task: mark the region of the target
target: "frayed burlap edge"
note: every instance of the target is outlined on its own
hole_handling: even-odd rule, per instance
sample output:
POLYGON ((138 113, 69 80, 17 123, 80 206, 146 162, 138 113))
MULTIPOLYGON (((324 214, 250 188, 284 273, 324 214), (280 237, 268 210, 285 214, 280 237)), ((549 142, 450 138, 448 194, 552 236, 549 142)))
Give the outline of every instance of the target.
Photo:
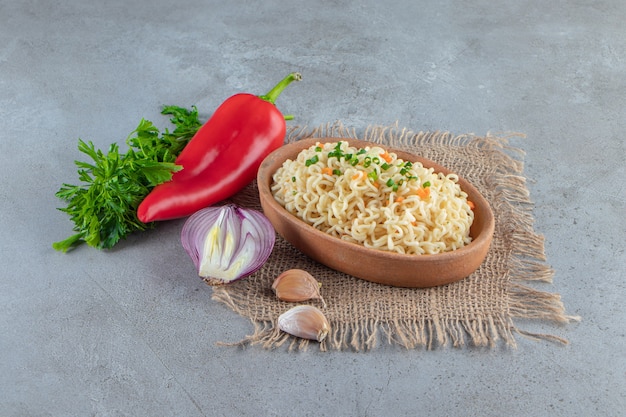
MULTIPOLYGON (((536 340, 545 340, 568 344, 568 339, 550 334, 527 332, 514 324, 514 319, 543 320, 562 324, 580 320, 580 317, 566 314, 560 295, 535 289, 521 283, 526 282, 552 282, 554 271, 546 262, 543 236, 533 230, 532 203, 525 179, 522 175, 524 152, 509 145, 509 138, 525 136, 518 133, 480 137, 472 134, 454 135, 449 132, 415 132, 397 125, 387 126, 373 125, 366 128, 361 136, 356 129, 345 127, 340 121, 312 128, 304 127, 293 127, 288 130, 286 142, 319 137, 357 138, 383 144, 393 143, 392 147, 399 148, 419 145, 423 143, 457 146, 469 146, 489 150, 496 150, 501 160, 491 180, 497 188, 498 211, 514 219, 515 223, 508 223, 507 238, 511 242, 507 268, 509 272, 508 298, 509 302, 508 314, 469 320, 449 319, 436 317, 429 319, 419 318, 382 322, 375 320, 366 320, 350 323, 331 322, 331 331, 325 340, 319 343, 293 337, 279 330, 276 322, 252 321, 254 329, 252 334, 235 343, 218 343, 227 346, 245 346, 259 345, 267 349, 275 349, 286 345, 288 350, 305 350, 313 343, 319 346, 319 351, 342 350, 366 351, 373 349, 380 340, 409 349, 422 348, 430 349, 448 345, 459 347, 470 344, 481 347, 494 347, 500 341, 511 347, 516 347, 515 333, 536 340)), ((245 316, 239 300, 235 300, 224 287, 214 287, 212 298, 226 305, 240 315, 245 316)))
MULTIPOLYGON (((442 346, 450 345, 454 347, 461 347, 470 344, 477 347, 495 347, 498 341, 503 340, 507 346, 516 347, 513 331, 535 339, 544 339, 567 343, 565 339, 549 335, 532 334, 518 330, 513 326, 510 318, 502 316, 488 316, 483 319, 466 320, 438 318, 428 319, 407 319, 385 322, 374 320, 364 320, 348 323, 330 321, 331 333, 320 343, 293 337, 279 330, 275 322, 251 320, 255 331, 243 339, 235 343, 218 342, 219 346, 237 346, 242 347, 258 345, 266 349, 275 349, 286 346, 289 351, 306 350, 313 344, 318 345, 320 351, 336 350, 369 351, 375 348, 380 341, 410 349, 424 348, 430 350, 442 346)), ((214 291, 213 299, 222 302, 240 315, 245 316, 238 302, 227 292, 218 289, 214 291)))

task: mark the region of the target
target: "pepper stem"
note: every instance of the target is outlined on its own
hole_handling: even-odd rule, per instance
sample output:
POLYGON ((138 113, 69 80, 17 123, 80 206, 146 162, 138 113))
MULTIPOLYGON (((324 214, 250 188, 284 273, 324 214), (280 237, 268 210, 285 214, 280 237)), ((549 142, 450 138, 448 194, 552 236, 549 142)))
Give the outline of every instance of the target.
POLYGON ((270 90, 267 94, 258 97, 275 105, 275 101, 282 92, 291 82, 296 81, 301 81, 302 77, 300 73, 295 72, 291 73, 277 84, 275 87, 270 90))

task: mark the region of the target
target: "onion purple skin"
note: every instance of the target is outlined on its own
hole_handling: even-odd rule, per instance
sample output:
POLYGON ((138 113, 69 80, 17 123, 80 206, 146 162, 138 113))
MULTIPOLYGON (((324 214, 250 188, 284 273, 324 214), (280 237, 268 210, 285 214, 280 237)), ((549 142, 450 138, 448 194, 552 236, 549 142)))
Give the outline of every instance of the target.
POLYGON ((184 224, 181 233, 181 241, 182 245, 194 264, 200 277, 210 285, 221 285, 231 283, 251 275, 263 266, 271 254, 275 243, 276 233, 271 223, 264 214, 256 210, 241 207, 234 204, 227 204, 220 206, 211 206, 198 211, 188 218, 184 224), (205 247, 209 242, 213 242, 210 247, 205 247))

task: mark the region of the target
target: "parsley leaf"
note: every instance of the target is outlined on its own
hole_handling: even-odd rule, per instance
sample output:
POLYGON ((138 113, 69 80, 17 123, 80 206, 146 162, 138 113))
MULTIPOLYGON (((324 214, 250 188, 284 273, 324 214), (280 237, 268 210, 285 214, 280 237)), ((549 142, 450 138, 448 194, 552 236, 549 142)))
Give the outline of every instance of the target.
POLYGON ((171 133, 168 129, 161 133, 150 121, 142 119, 137 128, 127 137, 128 152, 121 153, 117 144, 111 144, 106 153, 95 148, 93 143, 78 139, 78 150, 90 158, 91 162, 75 161, 81 186, 64 183, 55 195, 59 198, 67 202, 67 206, 58 210, 67 213, 74 224, 73 230, 77 233, 64 240, 53 243, 53 249, 65 252, 83 242, 97 249, 109 249, 132 232, 145 230, 151 226, 138 220, 136 213, 137 207, 156 185, 170 180, 174 172, 183 168, 175 164, 175 159, 201 126, 196 107, 190 110, 175 106, 165 106, 161 114, 172 116, 170 120, 176 127, 171 133))

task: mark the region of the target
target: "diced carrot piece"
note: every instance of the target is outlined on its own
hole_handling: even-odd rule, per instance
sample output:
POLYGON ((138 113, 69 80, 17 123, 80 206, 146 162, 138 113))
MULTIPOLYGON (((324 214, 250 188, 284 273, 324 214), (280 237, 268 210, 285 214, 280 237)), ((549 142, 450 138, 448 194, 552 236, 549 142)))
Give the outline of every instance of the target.
POLYGON ((322 169, 322 174, 332 175, 333 173, 333 169, 329 167, 325 167, 323 168, 322 169))
POLYGON ((467 203, 471 211, 472 209, 472 212, 475 208, 475 204, 472 201, 468 200, 467 203))
POLYGON ((430 187, 425 187, 427 188, 419 188, 417 191, 417 195, 422 199, 427 199, 430 195, 430 187))
POLYGON ((381 159, 382 158, 388 163, 390 163, 392 161, 392 157, 386 152, 382 153, 380 155, 381 159))

